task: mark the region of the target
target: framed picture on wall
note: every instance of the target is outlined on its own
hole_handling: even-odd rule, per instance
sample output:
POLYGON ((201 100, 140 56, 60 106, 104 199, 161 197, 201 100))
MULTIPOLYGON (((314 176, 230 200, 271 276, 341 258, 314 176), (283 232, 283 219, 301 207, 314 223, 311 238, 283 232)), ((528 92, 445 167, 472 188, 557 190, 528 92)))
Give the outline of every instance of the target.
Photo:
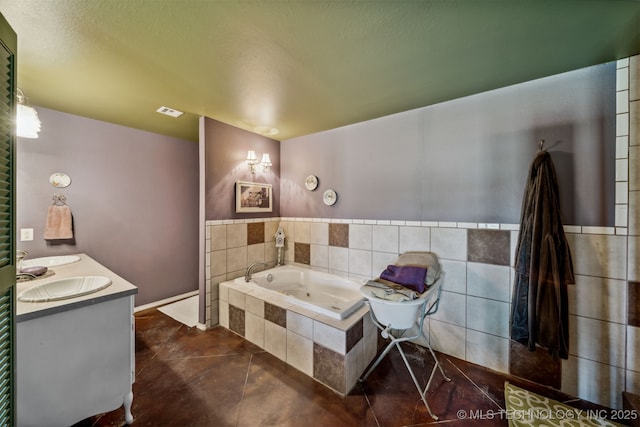
POLYGON ((272 212, 273 207, 272 184, 237 181, 235 186, 236 200, 236 213, 272 212))

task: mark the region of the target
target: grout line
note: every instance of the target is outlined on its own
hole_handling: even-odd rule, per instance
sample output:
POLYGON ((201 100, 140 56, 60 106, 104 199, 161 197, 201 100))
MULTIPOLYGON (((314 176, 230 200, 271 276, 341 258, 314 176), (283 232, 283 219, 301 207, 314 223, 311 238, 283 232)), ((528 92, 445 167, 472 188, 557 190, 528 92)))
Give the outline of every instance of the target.
POLYGON ((362 391, 362 393, 374 419, 377 427, 381 427, 379 422, 375 414, 375 412, 372 406, 363 383, 358 380, 358 383, 362 391))
POLYGON ((474 386, 484 395, 491 401, 501 410, 506 410, 498 403, 488 394, 480 387, 464 372, 447 357, 444 358, 457 370, 474 386))
POLYGON ((242 404, 244 400, 245 393, 249 378, 252 362, 253 357, 253 353, 250 353, 250 357, 249 362, 247 366, 247 370, 244 383, 243 385, 242 392, 238 408, 237 416, 235 426, 239 426, 238 422, 240 417, 241 411, 243 405, 242 404))

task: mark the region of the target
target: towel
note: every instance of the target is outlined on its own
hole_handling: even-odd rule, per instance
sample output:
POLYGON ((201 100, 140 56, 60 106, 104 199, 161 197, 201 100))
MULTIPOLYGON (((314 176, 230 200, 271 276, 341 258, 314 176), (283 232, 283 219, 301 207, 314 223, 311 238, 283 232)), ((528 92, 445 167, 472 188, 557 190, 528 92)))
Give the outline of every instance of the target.
POLYGON ((48 210, 44 235, 44 240, 73 239, 72 222, 72 215, 69 207, 65 205, 50 205, 48 210))
POLYGON ((414 297, 412 297, 400 292, 397 292, 391 289, 390 288, 391 292, 388 292, 382 289, 376 287, 372 287, 365 285, 364 287, 368 293, 378 298, 386 300, 400 302, 405 301, 409 301, 415 299, 415 292, 413 292, 414 297))
POLYGON ((380 278, 402 285, 419 293, 422 293, 426 290, 425 279, 427 273, 427 269, 423 267, 413 266, 406 266, 388 265, 386 269, 381 273, 380 278))
POLYGON ((376 296, 384 299, 400 301, 413 300, 419 297, 416 292, 405 287, 394 283, 377 279, 379 280, 369 280, 364 286, 367 291, 376 296))

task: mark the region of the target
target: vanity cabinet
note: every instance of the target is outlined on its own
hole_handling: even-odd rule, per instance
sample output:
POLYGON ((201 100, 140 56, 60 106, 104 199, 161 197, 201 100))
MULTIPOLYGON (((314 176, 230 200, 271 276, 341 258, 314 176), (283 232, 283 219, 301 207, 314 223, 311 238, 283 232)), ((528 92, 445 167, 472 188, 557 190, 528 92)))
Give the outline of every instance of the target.
POLYGON ((48 277, 18 284, 18 295, 31 287, 50 281, 80 276, 97 275, 110 278, 112 283, 106 288, 90 294, 62 300, 43 302, 25 302, 18 299, 16 313, 16 425, 20 427, 39 426, 53 427, 60 426, 67 427, 94 415, 112 411, 124 406, 125 420, 130 425, 133 421, 131 410, 135 363, 134 324, 134 298, 138 288, 84 254, 79 254, 79 262, 53 268, 54 274, 48 277))
POLYGON ((133 295, 111 300, 17 323, 17 346, 16 350, 17 372, 17 426, 68 426, 94 415, 114 410, 124 405, 129 418, 126 422, 131 423, 132 384, 134 380, 133 295))

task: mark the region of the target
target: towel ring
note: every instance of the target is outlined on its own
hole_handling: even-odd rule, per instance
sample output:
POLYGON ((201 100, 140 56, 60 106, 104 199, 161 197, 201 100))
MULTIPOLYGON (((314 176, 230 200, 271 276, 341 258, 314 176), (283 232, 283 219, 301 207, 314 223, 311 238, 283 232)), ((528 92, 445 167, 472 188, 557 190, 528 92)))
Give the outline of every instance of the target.
POLYGON ((66 205, 66 198, 64 195, 60 195, 54 194, 52 197, 53 205, 63 206, 66 205))

